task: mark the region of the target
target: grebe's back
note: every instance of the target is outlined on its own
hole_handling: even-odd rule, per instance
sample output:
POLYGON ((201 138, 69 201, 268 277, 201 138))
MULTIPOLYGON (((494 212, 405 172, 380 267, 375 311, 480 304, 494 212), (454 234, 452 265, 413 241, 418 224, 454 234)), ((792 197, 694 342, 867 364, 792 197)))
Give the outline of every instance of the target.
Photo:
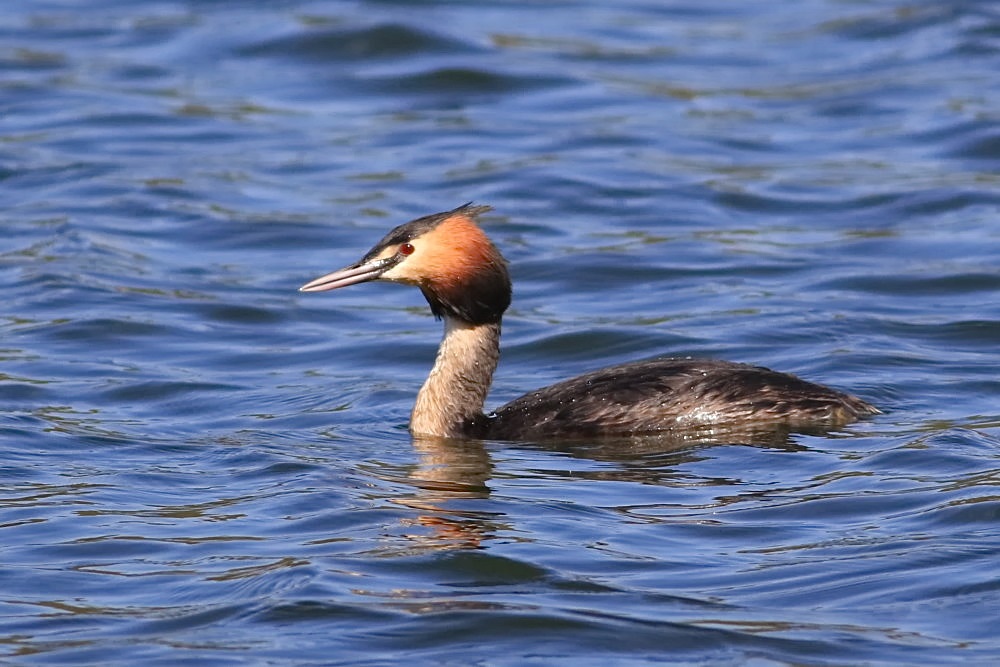
POLYGON ((645 434, 668 430, 679 432, 715 425, 755 424, 758 428, 770 425, 791 429, 841 426, 879 411, 862 400, 836 390, 762 367, 711 359, 663 358, 603 368, 526 394, 497 409, 485 422, 484 435, 495 439, 518 440, 537 438, 588 437, 624 434, 645 434))

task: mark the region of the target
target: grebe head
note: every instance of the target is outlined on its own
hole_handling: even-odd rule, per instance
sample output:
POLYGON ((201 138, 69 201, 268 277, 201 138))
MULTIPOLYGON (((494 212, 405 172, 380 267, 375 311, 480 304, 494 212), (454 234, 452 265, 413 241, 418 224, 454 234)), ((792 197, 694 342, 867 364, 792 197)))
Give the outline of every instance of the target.
POLYGON ((435 316, 453 318, 474 324, 498 323, 511 300, 511 283, 504 258, 476 223, 477 216, 489 210, 490 206, 477 206, 466 204, 453 210, 423 217, 401 225, 392 230, 358 262, 320 277, 302 286, 299 291, 324 291, 375 280, 395 282, 420 287, 435 316))

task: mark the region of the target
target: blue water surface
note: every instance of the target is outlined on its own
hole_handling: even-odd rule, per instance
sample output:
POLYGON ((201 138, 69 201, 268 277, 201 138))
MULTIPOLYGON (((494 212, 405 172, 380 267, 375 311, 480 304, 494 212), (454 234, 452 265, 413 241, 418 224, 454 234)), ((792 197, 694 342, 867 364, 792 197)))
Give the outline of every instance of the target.
POLYGON ((4 298, 0 375, 0 657, 9 664, 120 665, 588 665, 668 663, 703 665, 982 665, 1000 662, 1000 14, 996 3, 809 0, 794 3, 672 2, 231 1, 19 0, 0 11, 0 281, 4 298), (490 405, 600 365, 664 355, 720 357, 766 365, 859 394, 886 413, 830 434, 797 435, 762 446, 720 442, 444 443, 412 438, 405 429, 412 401, 434 357, 440 332, 418 291, 377 283, 321 295, 296 292, 305 281, 358 259, 390 226, 472 200, 496 207, 482 222, 510 262, 516 290, 490 405))

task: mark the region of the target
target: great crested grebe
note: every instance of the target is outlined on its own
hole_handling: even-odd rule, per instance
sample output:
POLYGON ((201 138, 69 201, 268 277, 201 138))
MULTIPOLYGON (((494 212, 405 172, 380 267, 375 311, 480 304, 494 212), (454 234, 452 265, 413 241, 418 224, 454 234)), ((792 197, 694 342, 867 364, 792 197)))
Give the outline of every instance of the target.
POLYGON ((501 319, 511 300, 511 284, 505 259, 475 221, 489 207, 466 204, 453 210, 423 217, 394 228, 358 262, 318 278, 299 288, 306 292, 330 290, 373 280, 396 282, 419 287, 437 318, 444 320, 444 334, 433 368, 417 396, 409 428, 414 435, 522 440, 643 434, 718 426, 746 426, 797 429, 837 427, 880 410, 856 397, 770 369, 727 361, 666 358, 612 366, 530 392, 487 415, 482 410, 498 362, 501 319))

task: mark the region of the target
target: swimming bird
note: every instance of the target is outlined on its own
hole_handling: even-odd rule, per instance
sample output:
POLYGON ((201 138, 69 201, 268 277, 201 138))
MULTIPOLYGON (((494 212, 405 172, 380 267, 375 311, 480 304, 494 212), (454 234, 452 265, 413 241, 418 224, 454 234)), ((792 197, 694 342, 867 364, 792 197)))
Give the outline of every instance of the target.
POLYGON ((717 426, 796 429, 834 428, 880 411, 855 396, 762 367, 720 360, 680 358, 660 358, 607 367, 526 394, 487 414, 482 411, 499 358, 502 316, 511 302, 512 289, 506 261, 476 220, 492 207, 467 204, 449 211, 422 217, 394 228, 356 263, 314 279, 299 289, 305 292, 326 291, 375 280, 415 286, 421 290, 433 314, 444 321, 444 334, 431 372, 417 395, 409 427, 413 435, 518 441, 646 434, 717 426))

